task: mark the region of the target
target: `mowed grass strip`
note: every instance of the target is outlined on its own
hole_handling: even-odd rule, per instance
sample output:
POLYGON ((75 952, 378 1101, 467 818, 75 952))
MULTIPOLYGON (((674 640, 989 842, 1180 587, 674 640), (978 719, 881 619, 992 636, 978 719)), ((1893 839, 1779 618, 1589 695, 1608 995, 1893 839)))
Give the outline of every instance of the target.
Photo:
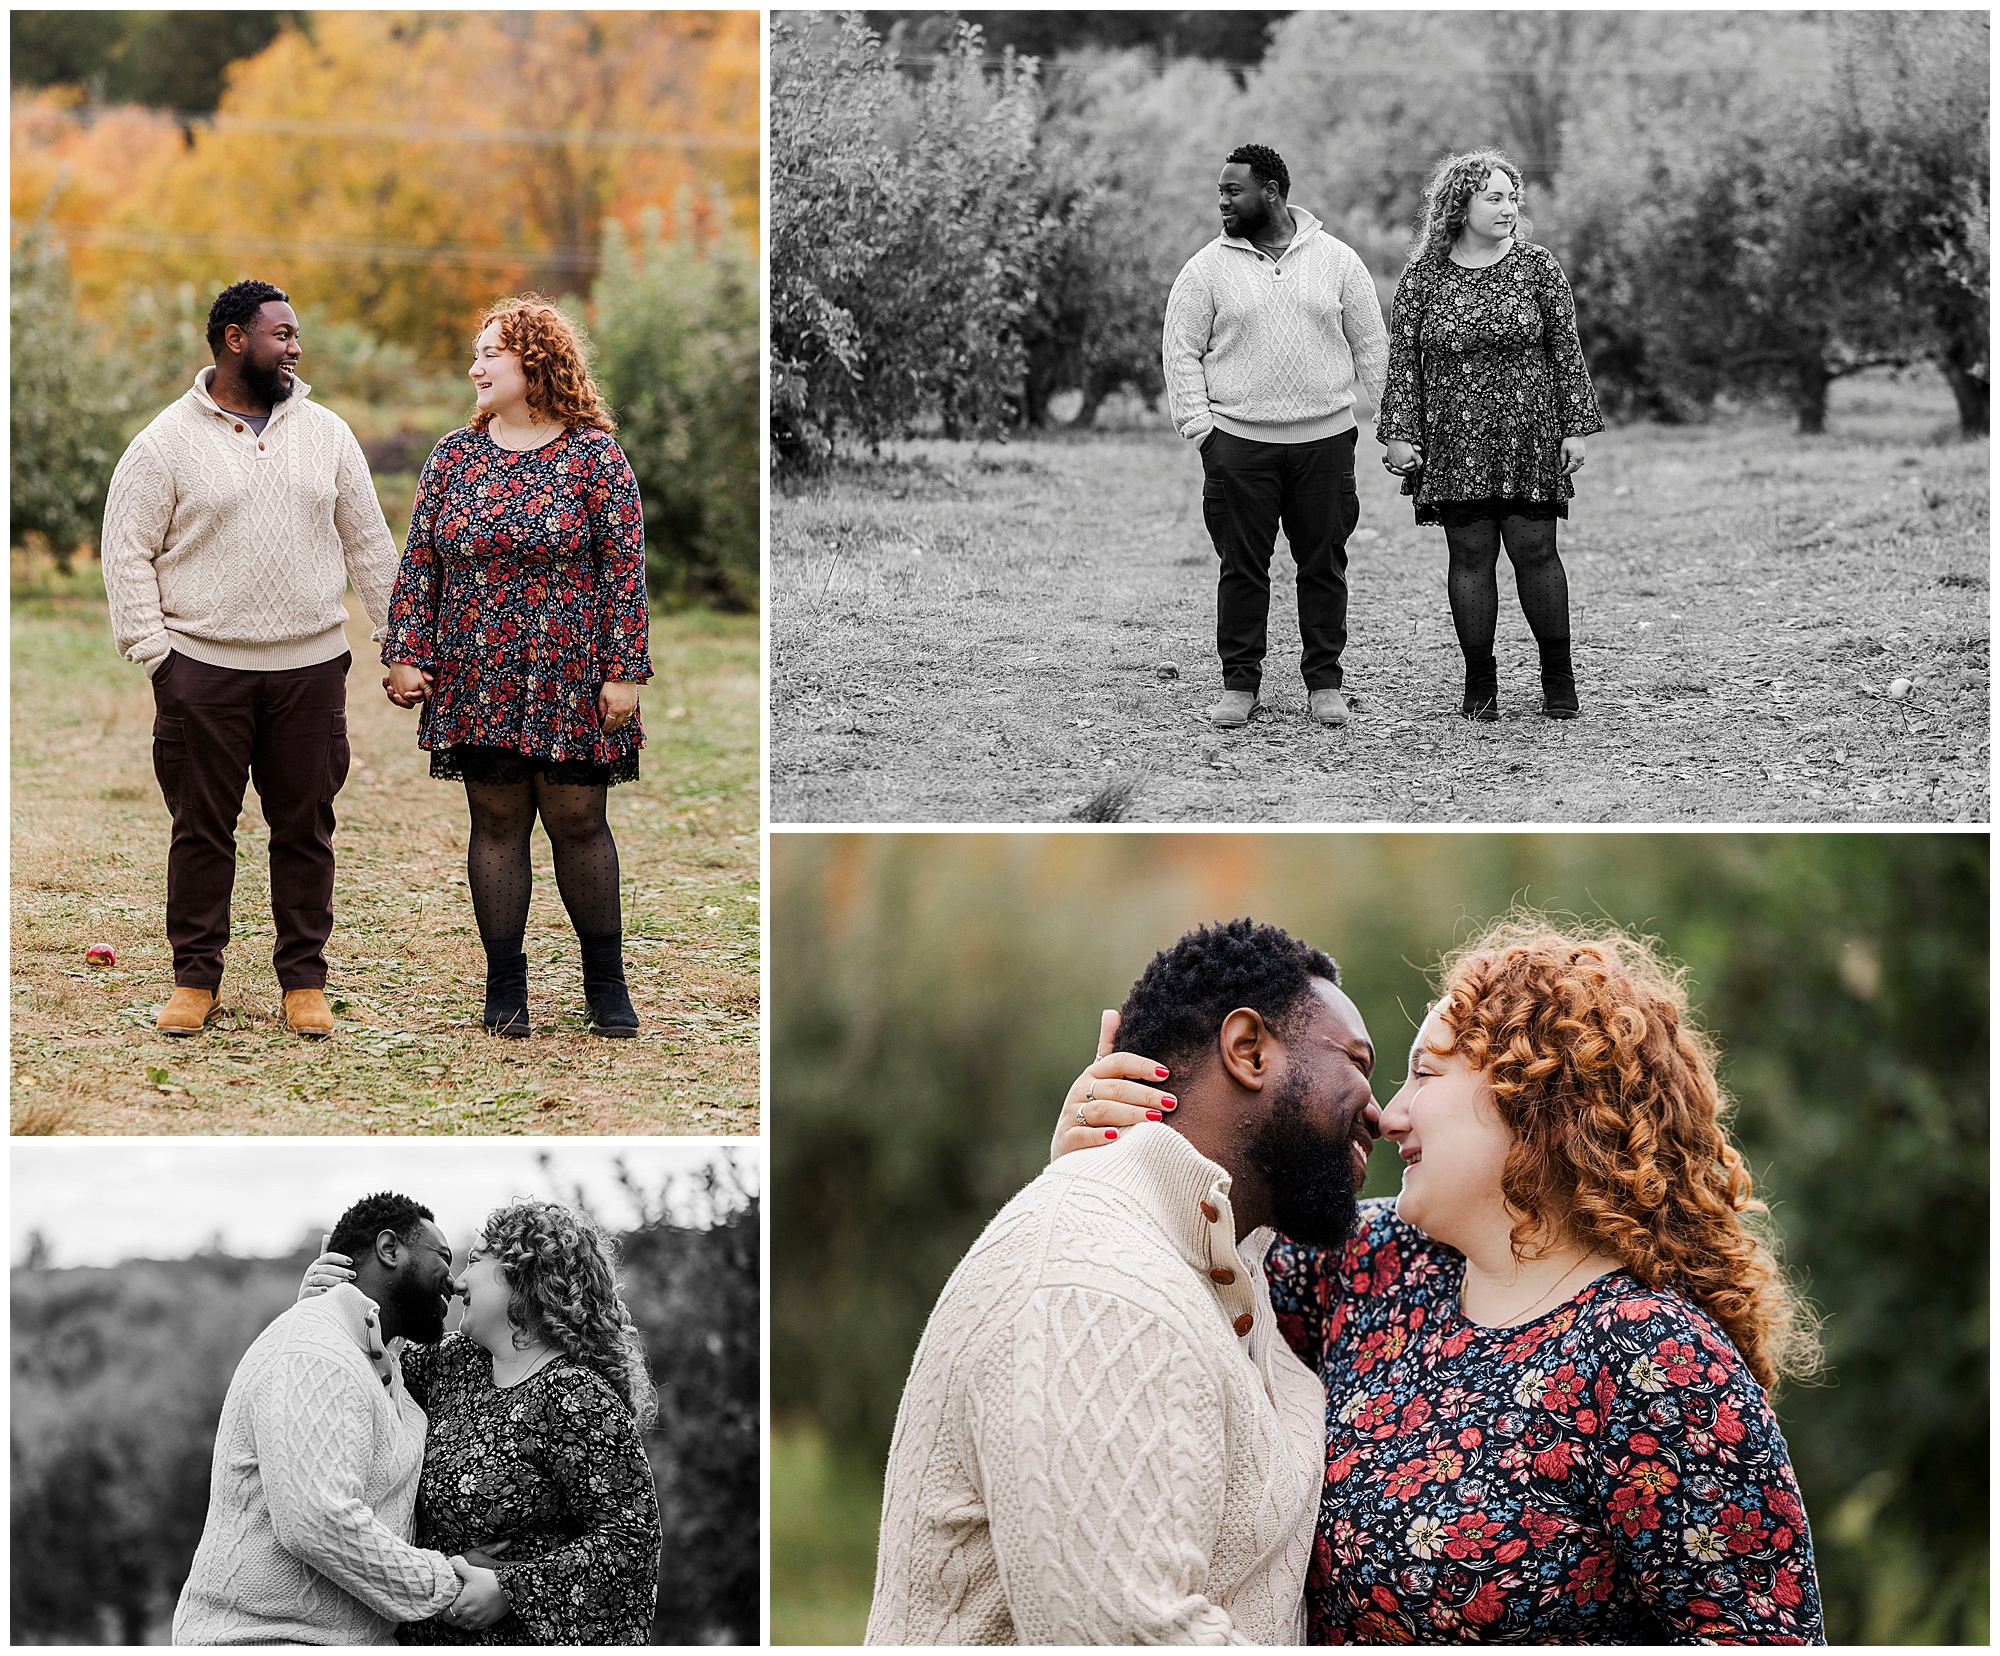
POLYGON ((328 990, 341 1022, 332 1040, 310 1044, 288 1034, 270 961, 268 838, 253 787, 247 791, 222 1000, 229 1017, 196 1039, 166 1039, 152 1025, 173 978, 164 928, 165 863, 171 826, 151 768, 152 695, 142 672, 117 660, 94 565, 64 584, 43 571, 30 587, 17 581, 13 614, 12 1052, 14 1132, 103 1133, 755 1134, 759 1129, 757 621, 695 613, 654 618, 654 679, 641 704, 648 735, 640 781, 611 790, 609 812, 621 855, 628 981, 643 1024, 637 1040, 607 1041, 586 1033, 577 946, 559 901, 545 835, 535 830, 535 895, 527 934, 534 1038, 500 1041, 479 1030, 485 966, 465 882, 466 815, 462 786, 431 781, 413 714, 389 705, 364 621, 350 627, 349 722, 354 768, 336 804, 338 868, 328 990), (115 969, 88 967, 83 952, 96 941, 116 949, 115 969))
POLYGON ((1782 822, 1975 822, 1989 819, 1989 444, 1958 440, 1942 381, 1869 374, 1836 386, 1829 436, 1802 439, 1782 419, 1744 415, 1701 427, 1627 426, 1596 437, 1561 544, 1571 583, 1575 663, 1585 716, 1565 725, 1541 717, 1536 650, 1501 559, 1501 721, 1477 726, 1458 717, 1463 671, 1448 612, 1442 530, 1416 527, 1365 425, 1359 447, 1360 528, 1350 545, 1349 727, 1328 731, 1306 717, 1291 559, 1280 542, 1263 694, 1266 706, 1244 731, 1215 732, 1202 715, 1221 687, 1213 642, 1216 560, 1201 520, 1199 460, 1166 430, 1045 437, 1004 445, 911 441, 839 470, 827 486, 773 496, 771 565, 771 805, 773 821, 1782 822))

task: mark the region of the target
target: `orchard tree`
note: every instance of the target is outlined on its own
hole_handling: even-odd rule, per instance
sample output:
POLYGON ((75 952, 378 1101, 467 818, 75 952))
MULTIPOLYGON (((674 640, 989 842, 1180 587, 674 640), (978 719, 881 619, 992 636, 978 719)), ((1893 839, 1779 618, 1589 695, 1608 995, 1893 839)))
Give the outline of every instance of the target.
POLYGON ((989 72, 978 31, 963 27, 924 79, 906 82, 858 15, 829 24, 773 23, 770 139, 773 439, 781 464, 797 469, 824 461, 842 430, 872 444, 934 419, 952 437, 999 430, 1013 411, 1026 364, 1021 331, 1047 251, 1034 144, 1039 101, 1033 62, 1007 56, 989 72))
POLYGON ((29 533, 44 537, 64 570, 77 547, 97 540, 106 492, 121 446, 117 382, 97 354, 91 330, 78 314, 63 247, 37 225, 21 236, 10 256, 10 543, 18 546, 29 533))

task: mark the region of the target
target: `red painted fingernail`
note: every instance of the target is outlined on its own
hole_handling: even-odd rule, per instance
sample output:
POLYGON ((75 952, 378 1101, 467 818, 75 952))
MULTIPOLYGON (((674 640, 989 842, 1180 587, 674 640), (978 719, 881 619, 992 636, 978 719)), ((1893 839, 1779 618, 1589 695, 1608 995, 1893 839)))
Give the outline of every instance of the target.
POLYGON ((1115 1140, 1118 1135, 1116 1129, 1105 1129, 1104 1133, 1106 1140, 1115 1140))
POLYGON ((1168 1111, 1177 1107, 1177 1099, 1171 1095, 1163 1095, 1162 1102, 1162 1107, 1168 1111))
POLYGON ((1163 1119, 1163 1115, 1161 1111, 1149 1110, 1146 1114, 1147 1119, 1153 1121, 1159 1121, 1163 1119))
POLYGON ((1167 1068, 1156 1066, 1156 1076, 1159 1080, 1168 1078, 1170 1072, 1167 1068))

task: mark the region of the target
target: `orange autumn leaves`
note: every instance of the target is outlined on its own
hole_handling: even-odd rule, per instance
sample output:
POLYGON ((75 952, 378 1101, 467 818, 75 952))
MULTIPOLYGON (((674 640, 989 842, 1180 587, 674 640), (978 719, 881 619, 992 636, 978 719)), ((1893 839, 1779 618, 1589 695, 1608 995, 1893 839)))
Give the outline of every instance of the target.
POLYGON ((252 272, 279 283, 316 316, 352 320, 430 356, 454 354, 476 311, 496 293, 530 287, 557 293, 588 289, 606 218, 635 231, 646 208, 687 211, 695 234, 755 234, 758 202, 758 18, 753 12, 322 12, 235 67, 215 122, 181 128, 169 114, 130 109, 88 111, 72 93, 15 94, 12 123, 12 211, 18 223, 47 211, 68 246, 83 305, 108 319, 127 284, 221 283, 252 272))

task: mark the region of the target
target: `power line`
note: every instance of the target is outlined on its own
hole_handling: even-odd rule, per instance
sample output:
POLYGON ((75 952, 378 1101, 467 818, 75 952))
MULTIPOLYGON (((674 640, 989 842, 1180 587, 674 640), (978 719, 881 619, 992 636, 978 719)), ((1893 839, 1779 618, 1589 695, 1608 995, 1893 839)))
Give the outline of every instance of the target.
MULTIPOLYGON (((414 245, 406 241, 351 238, 293 239, 225 232, 150 231, 61 220, 46 221, 65 243, 112 250, 194 254, 244 252, 283 256, 306 262, 367 265, 382 264, 476 268, 522 267, 555 272, 586 273, 597 270, 601 257, 596 249, 574 247, 511 249, 456 243, 414 245)), ((17 233, 27 227, 23 220, 11 219, 10 228, 17 233)))
POLYGON ((318 118, 217 113, 213 115, 175 111, 171 118, 182 126, 213 131, 462 144, 504 144, 549 147, 757 150, 761 141, 755 134, 631 129, 486 127, 460 123, 339 121, 318 118))

